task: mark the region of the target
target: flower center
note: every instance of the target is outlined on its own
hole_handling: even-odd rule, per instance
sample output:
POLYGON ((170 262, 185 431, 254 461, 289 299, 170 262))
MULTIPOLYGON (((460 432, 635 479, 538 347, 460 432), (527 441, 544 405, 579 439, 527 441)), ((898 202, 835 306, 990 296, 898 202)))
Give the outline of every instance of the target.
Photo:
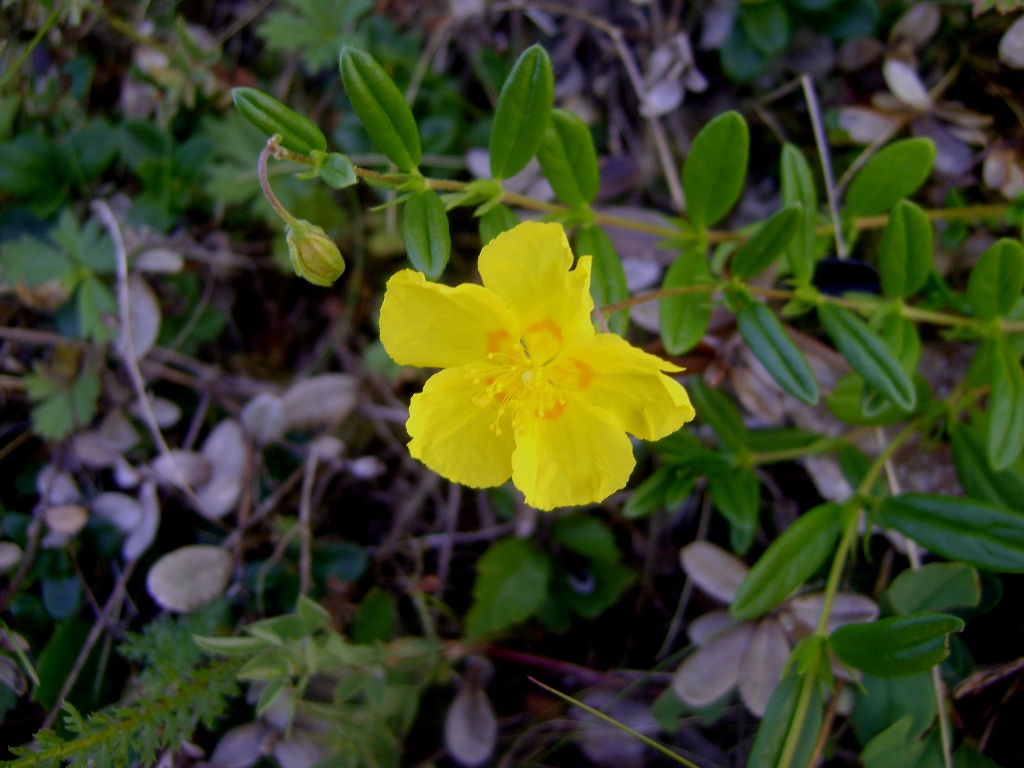
POLYGON ((545 366, 534 363, 523 355, 518 360, 511 356, 507 362, 472 368, 469 373, 475 383, 482 385, 482 389, 472 402, 481 407, 496 404, 497 410, 495 419, 490 428, 497 435, 502 435, 501 424, 506 414, 510 414, 512 427, 518 435, 529 434, 536 428, 538 420, 556 420, 566 408, 566 401, 559 388, 550 382, 545 372, 545 366))

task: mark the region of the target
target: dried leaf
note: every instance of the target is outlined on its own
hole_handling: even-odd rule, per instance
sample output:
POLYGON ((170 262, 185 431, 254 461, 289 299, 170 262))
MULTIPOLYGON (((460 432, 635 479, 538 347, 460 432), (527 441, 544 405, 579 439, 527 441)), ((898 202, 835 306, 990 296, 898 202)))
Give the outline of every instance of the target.
POLYGON ((874 37, 856 38, 844 42, 840 47, 837 57, 837 66, 845 72, 853 72, 863 69, 877 60, 884 53, 885 47, 883 43, 874 37))
POLYGON ((226 515, 237 504, 245 477, 250 450, 240 423, 231 418, 220 423, 209 435, 203 445, 202 452, 212 467, 212 473, 207 483, 195 489, 200 513, 209 519, 215 519, 226 515))
POLYGON ((352 412, 358 401, 358 380, 349 374, 324 374, 298 383, 289 388, 282 397, 286 429, 329 425, 340 421, 352 412))
POLYGON ((927 90, 915 70, 904 61, 897 59, 888 59, 883 66, 883 76, 891 92, 904 103, 920 111, 926 111, 931 108, 932 102, 927 90))
POLYGON ((681 564, 689 577, 706 593, 724 603, 730 603, 749 569, 743 561, 726 551, 705 541, 696 541, 682 548, 680 555, 681 564))
POLYGON ((58 470, 51 464, 44 467, 38 474, 36 478, 36 488, 42 502, 52 506, 77 502, 80 498, 80 491, 72 475, 65 471, 58 470))
POLYGON ((481 765, 491 757, 494 751, 497 735, 497 721, 491 702, 483 689, 474 684, 470 683, 463 686, 449 707, 445 721, 445 745, 452 757, 460 763, 467 766, 481 765))
POLYGON ((187 487, 193 489, 206 483, 210 480, 213 472, 213 466, 209 458, 197 452, 177 449, 172 450, 155 458, 149 465, 157 480, 166 485, 181 488, 187 487))
POLYGON ((692 642, 699 646, 705 645, 724 629, 735 623, 736 619, 731 616, 727 610, 718 609, 710 611, 693 620, 687 628, 687 632, 692 642))
POLYGON ((133 561, 140 557, 149 547, 155 539, 160 521, 160 511, 155 482, 148 481, 141 486, 138 499, 142 514, 140 521, 126 538, 122 546, 122 555, 128 561, 133 561))
MULTIPOLYGON (((128 277, 129 320, 131 324, 132 350, 135 357, 141 360, 152 347, 158 338, 161 321, 161 311, 158 299, 149 284, 137 273, 128 277)), ((119 339, 118 348, 120 354, 124 353, 119 339)))
POLYGON ((51 531, 67 536, 74 536, 88 523, 88 510, 81 506, 68 504, 48 508, 44 514, 47 525, 51 531))
POLYGON ((673 690, 684 702, 694 707, 702 707, 712 704, 734 688, 738 681, 742 659, 748 648, 754 632, 754 623, 744 622, 725 632, 687 658, 674 674, 672 682, 673 690))
MULTIPOLYGON (((836 628, 846 624, 873 621, 879 616, 879 607, 869 598, 858 593, 841 592, 836 595, 828 622, 828 629, 830 633, 836 628)), ((824 593, 811 593, 792 598, 786 606, 788 612, 798 621, 809 629, 814 629, 817 625, 823 605, 824 593)))
POLYGON ((323 748, 310 738, 302 738, 293 731, 291 738, 280 741, 275 745, 272 753, 281 768, 311 768, 322 761, 325 756, 323 748))
POLYGON ((251 400, 243 409, 240 416, 242 424, 257 444, 264 445, 277 441, 284 435, 286 428, 284 407, 282 399, 275 395, 267 393, 261 393, 251 400))
POLYGON ((22 549, 17 544, 7 541, 0 541, 0 573, 5 573, 10 570, 19 563, 23 555, 22 549))
POLYGON ((268 752, 273 736, 271 730, 261 722, 255 721, 231 729, 222 736, 214 749, 209 761, 210 768, 250 768, 268 752))
POLYGON ((171 612, 188 613, 208 604, 222 594, 230 580, 233 567, 231 555, 219 547, 208 545, 189 545, 175 550, 162 556, 153 566, 147 575, 146 583, 148 592, 161 607, 171 612))
POLYGON ((181 272, 184 266, 184 259, 182 255, 168 248, 156 247, 147 250, 138 255, 134 261, 134 268, 142 272, 173 274, 181 272))
POLYGON ((859 144, 867 145, 895 133, 901 124, 899 120, 891 116, 866 107, 851 106, 839 108, 839 124, 849 135, 852 141, 859 144))
POLYGON ((783 670, 790 653, 789 643, 779 622, 769 617, 759 622, 754 632, 740 667, 739 678, 739 689, 741 698, 750 712, 759 717, 763 716, 770 699, 782 677, 783 670))
POLYGON ((938 30, 941 20, 941 12, 937 4, 930 2, 918 2, 911 5, 900 17, 893 26, 890 32, 890 44, 897 45, 903 42, 910 44, 914 48, 921 48, 935 35, 938 30))
POLYGON ((1000 41, 998 49, 999 60, 1008 66, 1015 69, 1024 69, 1024 15, 1015 21, 1006 31, 1000 41))
MULTIPOLYGON (((177 424, 181 417, 181 409, 173 402, 164 398, 156 397, 147 394, 151 410, 158 426, 162 428, 169 428, 177 424)), ((131 413, 140 419, 145 419, 145 410, 140 402, 134 401, 130 408, 131 413)))
POLYGON ((134 488, 140 481, 140 474, 123 456, 119 456, 115 459, 113 472, 116 485, 123 490, 134 488))
POLYGON ((130 532, 142 522, 143 512, 141 505, 132 497, 122 493, 112 492, 100 493, 94 498, 91 506, 94 514, 110 523, 126 533, 130 532))

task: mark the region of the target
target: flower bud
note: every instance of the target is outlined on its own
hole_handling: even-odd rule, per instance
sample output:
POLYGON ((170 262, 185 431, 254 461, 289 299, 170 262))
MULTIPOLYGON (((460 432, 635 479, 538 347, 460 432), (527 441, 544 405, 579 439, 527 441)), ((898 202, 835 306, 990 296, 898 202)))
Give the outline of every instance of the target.
POLYGON ((316 285, 323 286, 330 286, 343 274, 345 267, 343 258, 337 246, 321 227, 304 220, 298 220, 286 229, 286 238, 292 266, 297 275, 316 285))

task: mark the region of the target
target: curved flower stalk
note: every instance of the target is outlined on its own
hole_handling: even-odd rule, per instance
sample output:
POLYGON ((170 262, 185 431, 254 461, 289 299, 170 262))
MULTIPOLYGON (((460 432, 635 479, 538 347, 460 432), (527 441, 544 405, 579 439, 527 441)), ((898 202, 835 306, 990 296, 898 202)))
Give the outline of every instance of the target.
MULTIPOLYGON (((741 699, 749 711, 759 717, 764 715, 768 702, 780 681, 791 650, 800 640, 813 634, 823 606, 823 593, 807 593, 790 598, 767 615, 753 621, 737 621, 725 610, 710 611, 692 622, 688 628, 690 638, 697 648, 678 668, 673 678, 673 689, 682 700, 693 707, 707 707, 737 687, 741 699)), ((708 542, 698 541, 685 546, 681 553, 682 565, 688 576, 704 591, 721 602, 730 603, 749 569, 746 564, 730 553, 708 542)), ((829 631, 848 623, 874 621, 879 615, 878 606, 867 597, 856 593, 840 592, 836 596, 829 618, 829 631)), ((849 681, 850 674, 846 667, 833 658, 833 673, 849 681)))
POLYGON ((402 270, 389 280, 380 316, 381 339, 390 356, 400 364, 444 369, 427 380, 422 392, 412 398, 408 423, 410 454, 442 476, 471 487, 497 486, 511 478, 531 506, 544 510, 601 501, 626 484, 635 463, 628 433, 647 440, 660 440, 694 417, 694 410, 682 385, 666 375, 682 369, 635 348, 614 334, 597 334, 591 321, 590 256, 581 257, 573 270, 573 255, 561 225, 525 222, 493 239, 481 252, 478 266, 484 285, 464 284, 454 288, 428 282, 421 273, 402 270))

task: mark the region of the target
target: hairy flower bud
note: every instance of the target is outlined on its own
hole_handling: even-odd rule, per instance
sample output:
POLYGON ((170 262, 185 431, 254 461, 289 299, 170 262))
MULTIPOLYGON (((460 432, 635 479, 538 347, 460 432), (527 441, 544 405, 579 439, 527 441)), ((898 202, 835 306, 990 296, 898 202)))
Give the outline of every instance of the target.
POLYGON ((343 274, 345 267, 343 258, 337 246, 321 227, 304 220, 297 220, 287 228, 286 237, 292 267, 297 275, 316 285, 323 286, 330 286, 343 274))

